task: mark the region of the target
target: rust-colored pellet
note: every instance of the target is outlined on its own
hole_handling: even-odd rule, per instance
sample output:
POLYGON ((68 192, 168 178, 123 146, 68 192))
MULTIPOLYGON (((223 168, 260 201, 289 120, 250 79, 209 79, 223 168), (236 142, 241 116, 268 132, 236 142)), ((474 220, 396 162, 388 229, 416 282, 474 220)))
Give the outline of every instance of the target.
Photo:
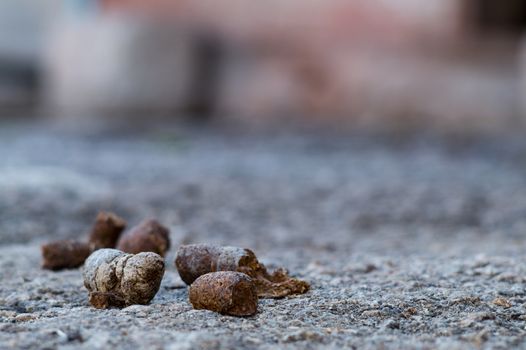
POLYGON ((213 267, 213 265, 217 265, 217 261, 220 254, 219 247, 206 244, 192 244, 188 245, 183 245, 179 247, 175 260, 175 264, 181 278, 187 285, 191 285, 198 277, 207 273, 216 271, 213 267))
POLYGON ((129 231, 122 235, 116 248, 126 253, 135 254, 142 252, 153 252, 162 256, 165 255, 170 246, 169 234, 169 230, 155 220, 149 219, 142 222, 138 225, 134 227, 129 231))
POLYGON ((118 240, 126 225, 126 221, 113 213, 107 212, 100 212, 97 216, 88 240, 94 249, 109 248, 115 248, 118 240))
POLYGON ((86 258, 91 254, 92 250, 90 244, 72 240, 62 240, 45 244, 41 246, 43 261, 42 267, 46 269, 56 270, 68 268, 76 268, 83 264, 86 258))
POLYGON ((222 314, 236 316, 249 316, 255 314, 257 310, 258 299, 255 285, 252 279, 247 275, 243 273, 230 271, 223 271, 204 274, 195 280, 190 287, 189 294, 189 298, 190 302, 195 309, 205 309, 217 312, 222 314))
POLYGON ((293 294, 301 294, 309 291, 309 285, 307 282, 290 277, 285 269, 280 268, 271 273, 268 272, 265 266, 258 261, 255 255, 251 250, 235 247, 224 246, 224 247, 205 244, 193 244, 191 245, 183 245, 178 250, 175 262, 178 271, 183 281, 188 284, 191 284, 200 276, 210 272, 221 271, 235 271, 244 273, 250 276, 253 280, 256 286, 257 293, 259 297, 278 298, 293 294))

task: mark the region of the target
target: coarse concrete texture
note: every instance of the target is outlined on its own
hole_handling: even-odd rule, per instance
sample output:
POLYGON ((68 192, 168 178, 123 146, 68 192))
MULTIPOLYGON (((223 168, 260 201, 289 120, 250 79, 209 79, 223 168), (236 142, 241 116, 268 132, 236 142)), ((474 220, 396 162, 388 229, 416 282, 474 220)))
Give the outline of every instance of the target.
POLYGON ((45 126, 1 125, 0 138, 0 348, 77 349, 112 348, 206 349, 239 348, 247 349, 418 348, 466 349, 473 348, 525 348, 526 260, 524 256, 526 221, 526 143, 520 138, 475 139, 422 137, 345 136, 318 132, 258 132, 164 127, 136 132, 71 132, 45 126), (170 228, 173 246, 167 258, 167 270, 159 292, 150 305, 135 305, 124 309, 98 310, 89 305, 80 270, 54 272, 41 270, 39 244, 52 239, 86 236, 98 210, 114 210, 132 225, 147 217, 154 217, 170 228), (292 275, 309 281, 313 287, 307 294, 275 300, 261 299, 257 315, 241 319, 193 309, 188 301, 188 291, 173 266, 174 252, 181 243, 204 242, 250 247, 268 267, 286 266, 292 275))

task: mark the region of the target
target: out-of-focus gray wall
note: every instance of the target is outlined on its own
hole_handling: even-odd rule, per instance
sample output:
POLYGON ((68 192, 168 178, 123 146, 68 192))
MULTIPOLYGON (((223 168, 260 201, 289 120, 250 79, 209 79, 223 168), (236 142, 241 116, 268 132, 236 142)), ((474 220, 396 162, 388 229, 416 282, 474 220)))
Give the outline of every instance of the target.
POLYGON ((11 117, 15 111, 22 111, 26 116, 38 103, 39 95, 40 67, 41 55, 46 45, 48 33, 54 22, 59 15, 63 4, 63 0, 0 0, 0 117, 11 117))
POLYGON ((27 61, 37 61, 43 45, 46 36, 51 25, 61 11, 63 0, 0 0, 0 58, 17 59, 27 61))

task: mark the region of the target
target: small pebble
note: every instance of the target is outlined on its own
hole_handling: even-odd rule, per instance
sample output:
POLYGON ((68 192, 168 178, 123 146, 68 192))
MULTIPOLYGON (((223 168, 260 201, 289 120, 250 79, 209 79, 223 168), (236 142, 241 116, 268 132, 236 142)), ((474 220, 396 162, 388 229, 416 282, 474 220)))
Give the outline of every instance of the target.
POLYGON ((494 299, 492 303, 495 305, 505 308, 509 308, 512 306, 510 302, 506 299, 501 297, 498 297, 494 299))
POLYGON ((32 320, 36 318, 36 316, 32 314, 28 313, 21 313, 23 314, 19 314, 15 317, 15 321, 20 322, 24 322, 32 320))

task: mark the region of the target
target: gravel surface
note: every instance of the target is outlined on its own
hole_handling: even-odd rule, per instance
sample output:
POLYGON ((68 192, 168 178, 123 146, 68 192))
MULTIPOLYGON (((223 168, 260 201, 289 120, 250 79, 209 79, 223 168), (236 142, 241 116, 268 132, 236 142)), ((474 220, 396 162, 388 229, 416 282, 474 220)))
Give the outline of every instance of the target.
POLYGON ((1 125, 0 140, 0 348, 41 348, 82 349, 105 348, 214 349, 405 348, 526 348, 526 259, 524 255, 526 226, 526 141, 515 139, 462 141, 433 138, 391 138, 284 132, 241 133, 236 131, 166 127, 137 132, 73 132, 45 126, 1 125), (39 245, 51 239, 85 237, 98 210, 113 210, 133 224, 152 216, 170 228, 173 247, 167 258, 167 270, 159 292, 150 305, 100 311, 89 306, 80 270, 54 272, 41 270, 39 245), (173 265, 175 248, 182 243, 206 242, 251 247, 266 265, 287 267, 292 275, 310 281, 312 289, 308 294, 276 300, 262 299, 256 316, 245 318, 230 317, 191 308, 186 290, 173 265))

